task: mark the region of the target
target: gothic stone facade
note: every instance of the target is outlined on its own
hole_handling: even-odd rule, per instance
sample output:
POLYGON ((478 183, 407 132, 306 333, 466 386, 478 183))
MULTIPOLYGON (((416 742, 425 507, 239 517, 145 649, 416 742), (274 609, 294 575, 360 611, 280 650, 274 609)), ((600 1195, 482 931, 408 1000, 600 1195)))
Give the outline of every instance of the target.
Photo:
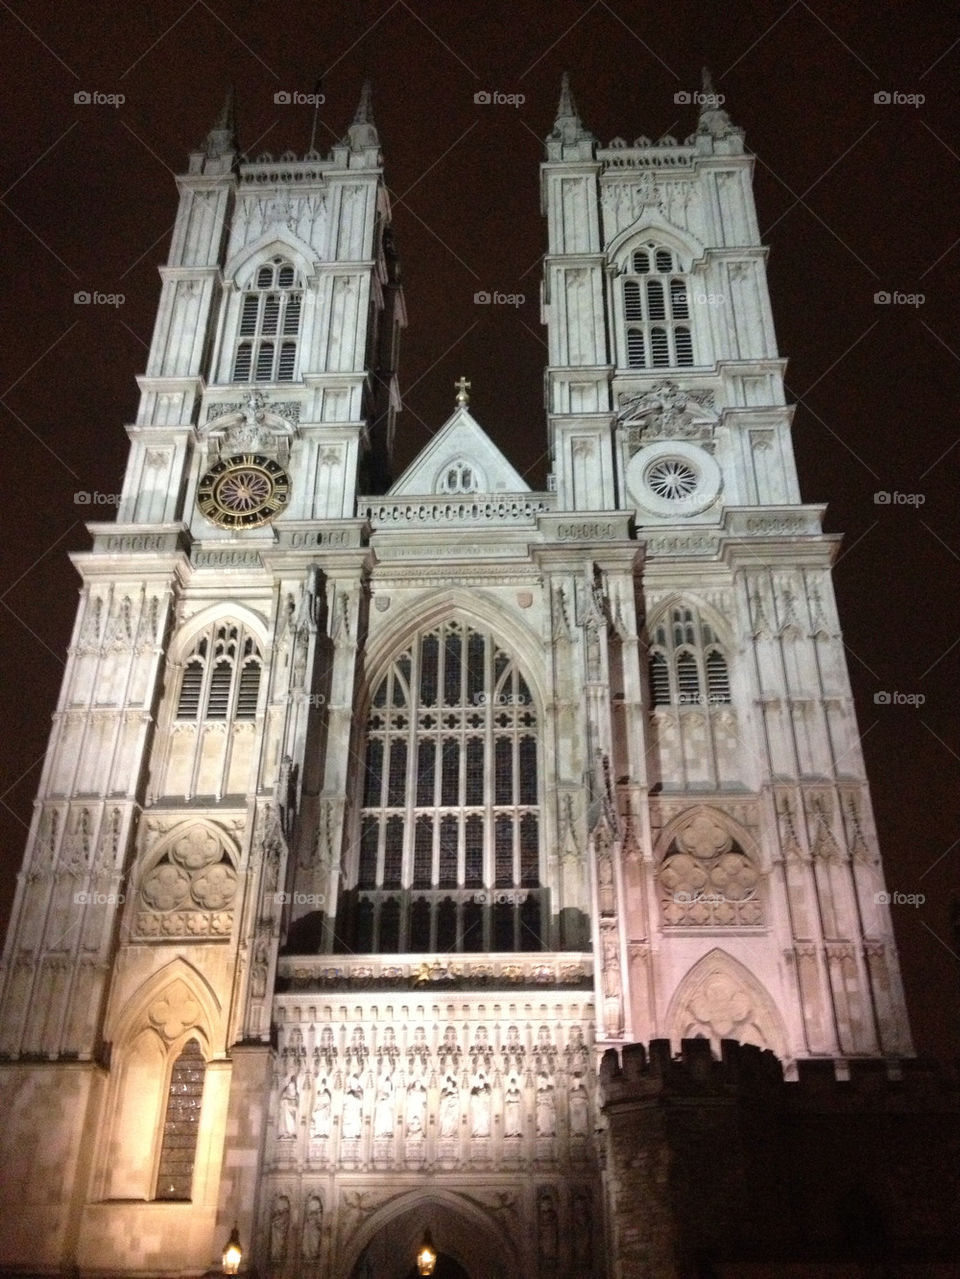
POLYGON ((0 1262, 13 1269, 107 1275, 203 1272, 235 1223, 257 1272, 275 1277, 405 1275, 426 1223, 445 1254, 474 1276, 671 1274, 664 1250, 637 1264, 596 1066, 604 1050, 656 1040, 740 1041, 775 1054, 791 1074, 810 1059, 876 1059, 910 1053, 909 1034, 831 581, 837 539, 821 532, 822 508, 801 502, 742 134, 708 98, 691 138, 599 144, 583 127, 566 84, 541 171, 548 240, 543 285, 551 487, 533 493, 471 415, 463 382, 451 418, 399 480, 390 479, 399 334, 405 320, 378 139, 367 90, 344 140, 327 156, 240 157, 227 110, 186 172, 116 524, 91 524, 92 550, 73 557, 84 586, 3 962, 0 1036, 5 1186, 16 1206, 0 1238, 0 1262))

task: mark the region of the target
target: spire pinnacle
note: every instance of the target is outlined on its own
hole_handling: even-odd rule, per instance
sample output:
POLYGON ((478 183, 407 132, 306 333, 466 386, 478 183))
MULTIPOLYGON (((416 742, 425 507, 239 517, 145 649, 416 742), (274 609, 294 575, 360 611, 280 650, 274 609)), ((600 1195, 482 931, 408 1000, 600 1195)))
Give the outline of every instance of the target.
POLYGON ((215 159, 222 157, 226 153, 236 149, 234 100, 234 89, 231 85, 227 91, 223 105, 215 123, 207 135, 205 148, 208 158, 215 159))
POLYGON ((365 80, 362 87, 360 99, 353 121, 348 130, 348 138, 353 151, 379 147, 379 136, 373 119, 372 104, 372 88, 369 80, 365 80))
POLYGON ((700 108, 697 133, 709 135, 717 139, 730 137, 732 134, 742 138, 742 132, 733 125, 727 112, 723 109, 724 95, 716 92, 709 68, 705 66, 702 69, 702 91, 700 97, 700 108))
POLYGON ((584 128, 572 93, 568 72, 562 74, 560 97, 553 129, 547 139, 549 158, 571 158, 583 151, 588 155, 595 140, 592 134, 584 128), (576 152, 567 153, 567 148, 576 148, 576 152))

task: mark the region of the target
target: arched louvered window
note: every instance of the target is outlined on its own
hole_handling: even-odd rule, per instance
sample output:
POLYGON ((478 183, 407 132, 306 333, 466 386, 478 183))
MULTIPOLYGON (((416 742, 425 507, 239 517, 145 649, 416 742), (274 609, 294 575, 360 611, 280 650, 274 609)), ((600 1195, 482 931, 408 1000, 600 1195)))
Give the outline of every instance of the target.
POLYGON ((381 952, 539 950, 545 909, 540 871, 538 719, 529 688, 516 664, 491 633, 450 620, 422 634, 394 662, 374 692, 367 725, 355 891, 344 895, 346 915, 337 928, 353 949, 381 952))
POLYGON ((200 636, 184 666, 177 702, 176 720, 205 720, 256 719, 262 664, 262 657, 256 640, 236 624, 225 622, 214 625, 200 636))
POLYGON ((688 324, 677 323, 690 320, 687 282, 675 253, 669 249, 649 242, 631 252, 627 274, 622 285, 623 311, 626 328, 626 359, 628 367, 646 369, 692 366, 693 362, 692 334, 688 324))
POLYGON ((649 647, 649 676, 651 703, 653 707, 731 703, 731 694, 727 661, 723 647, 711 626, 701 618, 698 610, 693 605, 677 605, 654 628, 649 647))
POLYGON ((205 1062, 198 1040, 190 1039, 172 1065, 165 1115, 156 1187, 156 1199, 191 1200, 192 1186, 205 1073, 205 1062))
POLYGON ((242 297, 233 372, 233 382, 266 382, 291 381, 295 377, 297 362, 297 341, 300 331, 302 304, 302 288, 292 265, 278 256, 259 268, 252 284, 242 297))

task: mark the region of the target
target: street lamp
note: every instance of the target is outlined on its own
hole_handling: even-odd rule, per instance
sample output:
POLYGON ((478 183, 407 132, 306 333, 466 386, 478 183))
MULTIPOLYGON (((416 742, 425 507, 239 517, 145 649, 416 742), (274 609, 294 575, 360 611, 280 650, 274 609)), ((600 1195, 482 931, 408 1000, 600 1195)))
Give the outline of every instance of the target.
POLYGON ((417 1254, 417 1261, 418 1271, 420 1275, 428 1276, 433 1274, 437 1260, 437 1253, 433 1245, 429 1229, 425 1233, 423 1241, 417 1254))
POLYGON ((242 1260, 243 1254, 237 1225, 235 1224, 225 1247, 222 1258, 222 1270, 225 1275, 237 1275, 242 1260))

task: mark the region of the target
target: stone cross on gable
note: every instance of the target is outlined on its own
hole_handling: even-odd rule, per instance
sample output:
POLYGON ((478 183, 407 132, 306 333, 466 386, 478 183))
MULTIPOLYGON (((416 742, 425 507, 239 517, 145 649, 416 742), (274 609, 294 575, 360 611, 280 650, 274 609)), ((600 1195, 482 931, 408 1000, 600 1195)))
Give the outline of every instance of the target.
POLYGON ((469 403, 469 391, 471 387, 471 382, 461 375, 460 379, 455 384, 457 391, 456 401, 458 405, 465 405, 469 403))

